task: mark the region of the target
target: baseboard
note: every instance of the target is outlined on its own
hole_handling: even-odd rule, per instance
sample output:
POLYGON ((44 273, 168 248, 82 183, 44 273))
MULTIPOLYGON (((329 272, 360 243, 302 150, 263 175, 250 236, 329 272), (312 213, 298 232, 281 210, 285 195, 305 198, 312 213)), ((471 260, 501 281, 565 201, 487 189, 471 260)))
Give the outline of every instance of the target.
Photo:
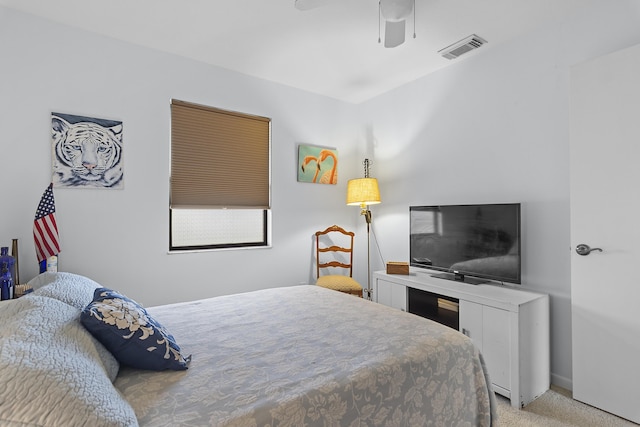
POLYGON ((556 374, 551 373, 551 384, 564 388, 564 389, 572 391, 572 380, 568 378, 560 376, 556 374))

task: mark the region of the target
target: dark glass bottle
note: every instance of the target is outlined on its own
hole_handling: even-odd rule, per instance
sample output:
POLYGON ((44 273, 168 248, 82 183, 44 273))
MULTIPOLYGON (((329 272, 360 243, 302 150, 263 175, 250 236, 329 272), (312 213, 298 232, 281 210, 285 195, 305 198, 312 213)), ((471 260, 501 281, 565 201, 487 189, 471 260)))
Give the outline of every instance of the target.
POLYGON ((8 247, 2 247, 0 250, 0 263, 4 271, 5 265, 5 263, 11 279, 11 284, 9 300, 13 298, 13 285, 16 284, 16 272, 15 268, 16 258, 8 254, 8 247))
POLYGON ((2 262, 2 268, 0 278, 0 299, 4 300, 13 299, 13 282, 9 268, 7 262, 2 262))

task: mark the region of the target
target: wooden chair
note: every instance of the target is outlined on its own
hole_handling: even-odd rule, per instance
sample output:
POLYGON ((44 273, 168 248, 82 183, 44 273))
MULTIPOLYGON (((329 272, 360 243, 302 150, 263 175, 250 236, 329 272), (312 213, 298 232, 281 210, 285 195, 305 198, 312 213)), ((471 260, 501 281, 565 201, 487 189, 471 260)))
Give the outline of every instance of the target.
POLYGON ((357 281, 352 278, 353 248, 353 242, 355 233, 347 231, 337 225, 333 225, 324 230, 315 233, 316 241, 316 252, 317 280, 316 285, 357 296, 362 297, 363 293, 363 288, 357 281), (320 269, 332 269, 338 268, 348 270, 348 276, 345 274, 326 274, 321 276, 320 269), (332 236, 345 241, 345 243, 335 244, 332 236))

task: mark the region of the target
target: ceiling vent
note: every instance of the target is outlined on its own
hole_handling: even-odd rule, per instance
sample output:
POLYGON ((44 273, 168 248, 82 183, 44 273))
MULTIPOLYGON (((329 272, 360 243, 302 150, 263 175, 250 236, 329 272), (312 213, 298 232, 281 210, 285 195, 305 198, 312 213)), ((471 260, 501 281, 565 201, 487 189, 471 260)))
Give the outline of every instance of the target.
POLYGON ((454 59, 472 50, 476 49, 480 47, 488 41, 474 34, 438 51, 442 56, 448 59, 454 59))

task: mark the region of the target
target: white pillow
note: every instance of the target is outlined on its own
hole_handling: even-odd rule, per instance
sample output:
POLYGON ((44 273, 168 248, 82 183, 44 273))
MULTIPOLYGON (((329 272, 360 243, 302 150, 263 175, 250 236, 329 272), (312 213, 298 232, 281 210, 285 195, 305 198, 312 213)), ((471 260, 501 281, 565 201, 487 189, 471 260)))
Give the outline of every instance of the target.
POLYGON ((63 302, 50 298, 32 294, 15 300, 3 302, 0 311, 0 415, 0 425, 55 426, 87 425, 94 426, 138 426, 133 409, 112 384, 96 346, 96 342, 79 321, 79 310, 63 302))
MULTIPOLYGON (((80 275, 64 272, 58 272, 54 273, 48 272, 39 275, 33 280, 38 279, 37 283, 40 287, 27 296, 39 295, 58 300, 78 309, 81 310, 92 301, 95 289, 101 287, 101 285, 90 279, 80 275)), ((109 377, 113 383, 119 371, 120 367, 119 363, 115 357, 96 339, 95 346, 106 369, 109 377)))
POLYGON ((58 272, 56 273, 43 273, 33 279, 38 288, 34 287, 33 295, 40 295, 60 300, 81 310, 92 301, 95 289, 103 286, 86 277, 72 273, 64 272, 58 272))
POLYGON ((44 272, 35 277, 26 283, 34 290, 36 290, 50 283, 55 280, 57 273, 49 272, 44 272))

